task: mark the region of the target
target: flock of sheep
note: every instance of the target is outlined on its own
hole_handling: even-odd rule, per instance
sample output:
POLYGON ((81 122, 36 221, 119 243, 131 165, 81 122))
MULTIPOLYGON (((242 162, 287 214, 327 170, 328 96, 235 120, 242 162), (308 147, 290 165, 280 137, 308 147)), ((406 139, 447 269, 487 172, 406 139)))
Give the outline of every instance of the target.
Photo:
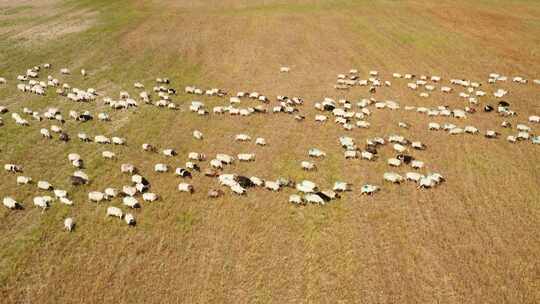
MULTIPOLYGON (((528 81, 522 77, 509 78, 495 73, 489 75, 485 91, 482 83, 463 79, 451 79, 443 85, 443 77, 393 73, 393 81, 382 79, 377 71, 370 71, 366 79, 362 79, 358 70, 351 70, 347 73, 338 75, 335 90, 347 90, 359 86, 368 88, 371 97, 353 101, 328 98, 312 103, 317 112, 311 119, 323 126, 333 119, 336 126, 347 132, 371 128, 370 117, 377 111, 412 111, 428 117, 447 117, 448 123, 429 122, 426 128, 434 132, 445 132, 450 135, 483 133, 486 139, 497 139, 500 134, 495 127, 481 131, 477 127, 465 123, 468 117, 478 111, 495 113, 504 118, 518 115, 505 99, 509 92, 495 87, 499 82, 511 81, 520 85, 527 85, 528 81), (392 81, 405 86, 425 99, 439 90, 442 94, 456 94, 458 99, 464 100, 463 107, 453 108, 443 105, 432 108, 408 105, 403 107, 396 101, 376 99, 373 94, 381 88, 393 86, 392 81), (496 100, 490 104, 486 100, 496 100)), ((243 153, 235 155, 219 153, 210 159, 201 151, 188 153, 184 167, 171 168, 166 162, 154 164, 154 172, 161 174, 172 172, 182 180, 178 185, 177 190, 188 195, 195 192, 196 186, 189 182, 193 174, 200 174, 215 179, 233 194, 242 195, 254 188, 263 188, 269 191, 279 191, 287 188, 296 193, 289 195, 289 202, 297 205, 312 204, 323 205, 340 197, 340 193, 354 190, 352 185, 345 181, 338 181, 324 189, 312 181, 305 180, 297 182, 286 178, 267 179, 230 173, 236 162, 255 162, 257 153, 243 153)), ((62 96, 76 107, 77 103, 96 103, 100 100, 112 110, 124 110, 134 107, 153 106, 167 110, 179 110, 183 107, 172 100, 178 93, 168 78, 158 78, 152 90, 146 90, 142 83, 136 82, 133 89, 138 93, 133 96, 127 91, 120 91, 118 99, 103 97, 93 88, 79 89, 50 75, 45 79, 40 79, 42 72, 51 70, 50 63, 28 69, 23 75, 16 76, 16 89, 27 94, 45 95, 54 94, 62 96)), ((381 137, 367 138, 365 143, 359 143, 351 136, 340 136, 336 142, 343 150, 343 159, 360 159, 366 161, 379 161, 382 149, 390 150, 395 156, 385 159, 389 169, 381 177, 382 182, 399 184, 405 181, 416 184, 419 189, 431 189, 446 181, 442 174, 428 170, 429 166, 411 154, 428 148, 421 141, 398 134, 387 134, 381 137), (406 168, 406 173, 398 173, 396 168, 406 168)), ((33 125, 40 125, 39 134, 45 140, 58 140, 68 143, 72 140, 106 146, 125 146, 129 139, 118 135, 88 134, 62 128, 67 119, 82 122, 94 120, 105 122, 112 120, 107 112, 94 113, 74 110, 64 113, 56 107, 49 107, 41 113, 28 108, 17 109, 0 106, 0 127, 8 122, 1 117, 10 114, 15 125, 32 130, 33 125), (53 124, 41 129, 46 120, 53 124)), ((185 86, 183 93, 192 96, 212 96, 226 101, 224 105, 208 109, 202 101, 192 101, 186 108, 195 115, 224 115, 239 116, 288 114, 301 123, 308 115, 303 109, 305 101, 299 97, 277 96, 276 100, 257 92, 242 92, 232 95, 219 88, 204 89, 194 86, 185 86), (245 100, 253 100, 257 106, 242 106, 245 100)), ((161 196, 151 191, 151 185, 134 164, 120 163, 121 172, 130 176, 130 182, 121 188, 92 189, 88 190, 88 201, 94 203, 112 202, 116 198, 120 199, 125 209, 140 208, 143 203, 157 201, 161 196)), ((3 168, 14 175, 14 183, 24 188, 34 183, 39 193, 33 199, 33 205, 45 211, 55 201, 68 205, 74 205, 68 191, 56 187, 47 181, 25 176, 23 164, 6 163, 3 168)), ((532 125, 540 123, 540 116, 532 115, 514 126, 505 119, 499 127, 517 130, 506 137, 509 143, 525 142, 540 144, 540 136, 534 134, 532 125)), ((85 189, 92 188, 92 182, 85 170, 84 160, 77 152, 67 154, 67 161, 75 168, 69 179, 73 187, 87 185, 85 189)), ((308 171, 317 170, 317 160, 326 157, 326 152, 319 147, 312 147, 306 153, 306 159, 298 160, 299 168, 308 171)), ((106 215, 124 220, 127 225, 136 225, 135 215, 110 204, 106 211, 106 215)), ((178 153, 172 148, 158 148, 149 142, 141 145, 141 153, 160 153, 165 158, 178 158, 178 153)), ((267 145, 266 138, 237 133, 234 137, 235 142, 253 142, 262 149, 267 145)), ((22 209, 25 204, 11 196, 4 196, 3 205, 10 209, 22 209)), ((362 185, 358 190, 361 194, 372 195, 382 188, 375 183, 362 185)), ((212 188, 207 195, 212 199, 227 193, 220 188, 212 188)), ((109 160, 119 159, 113 151, 102 151, 102 158, 109 160)), ((69 216, 64 222, 65 229, 71 232, 76 221, 69 216)), ((195 129, 192 134, 195 140, 205 141, 204 133, 195 129)), ((67 79, 72 72, 63 67, 59 72, 67 79)), ((398 121, 397 126, 406 130, 410 126, 408 122, 398 121)), ((5 78, 0 77, 0 89, 9 84, 5 78)), ((280 73, 291 73, 290 67, 281 67, 280 73)), ((533 85, 540 85, 540 80, 532 80, 533 85)), ((87 77, 86 70, 81 70, 81 76, 87 77)))

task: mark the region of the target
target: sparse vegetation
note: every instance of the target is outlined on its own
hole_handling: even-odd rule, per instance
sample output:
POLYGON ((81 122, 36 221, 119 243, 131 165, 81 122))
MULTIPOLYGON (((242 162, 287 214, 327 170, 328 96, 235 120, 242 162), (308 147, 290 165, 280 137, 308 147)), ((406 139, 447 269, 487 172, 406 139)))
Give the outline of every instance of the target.
MULTIPOLYGON (((311 303, 396 303, 536 303, 540 301, 540 154, 537 146, 510 145, 503 141, 465 140, 426 130, 431 119, 411 112, 380 112, 370 118, 371 128, 351 132, 361 144, 369 137, 399 132, 420 140, 429 147, 421 156, 427 165, 449 177, 444 187, 422 192, 412 185, 388 186, 375 196, 360 196, 358 188, 366 182, 381 182, 386 162, 346 161, 336 139, 345 132, 335 127, 321 127, 313 121, 313 102, 326 96, 356 100, 370 95, 366 90, 335 91, 330 85, 337 74, 354 67, 364 74, 374 68, 389 76, 394 71, 484 80, 491 71, 539 79, 540 53, 540 6, 538 1, 393 1, 313 0, 283 1, 58 0, 0 1, 0 77, 7 77, 8 85, 0 85, 0 105, 16 109, 27 107, 41 111, 54 104, 65 114, 75 106, 53 93, 42 97, 17 92, 14 77, 32 66, 50 62, 54 76, 80 87, 93 87, 109 96, 131 88, 139 80, 150 90, 156 77, 168 77, 180 93, 173 98, 184 110, 195 97, 182 93, 185 85, 209 85, 230 90, 257 90, 272 97, 282 94, 304 97, 310 118, 301 123, 285 115, 250 116, 239 120, 217 115, 210 117, 143 106, 127 111, 112 111, 100 102, 76 105, 78 110, 109 111, 111 122, 76 123, 68 120, 63 127, 75 135, 78 130, 92 134, 120 134, 127 138, 127 149, 113 149, 122 161, 106 161, 100 154, 111 147, 89 146, 77 140, 44 144, 35 125, 23 130, 10 121, 0 127, 0 163, 23 163, 26 175, 41 178, 70 191, 75 206, 56 204, 44 213, 30 205, 36 189, 16 186, 14 175, 0 171, 0 193, 27 203, 25 210, 17 213, 0 207, 0 303, 116 302, 311 303), (161 147, 173 147, 182 157, 169 162, 180 167, 189 151, 201 151, 212 156, 219 152, 247 153, 245 146, 233 144, 233 135, 243 133, 264 137, 269 143, 252 163, 237 163, 234 169, 242 174, 312 180, 330 186, 337 180, 351 181, 356 191, 324 207, 287 205, 288 192, 253 191, 242 197, 228 195, 208 200, 206 192, 217 185, 199 175, 192 178, 197 191, 192 195, 178 195, 178 178, 154 173, 154 164, 164 160, 158 153, 141 155, 140 145, 151 140, 161 147), (104 214, 107 206, 87 203, 88 191, 121 185, 129 179, 118 170, 122 162, 132 163, 149 177, 161 200, 134 211, 138 227, 130 227, 104 214), (74 189, 67 178, 74 170, 65 159, 69 152, 81 153, 93 184, 74 189), (317 171, 303 171, 299 165, 310 147, 324 147, 327 157, 317 162, 317 171), (74 215, 77 225, 72 233, 63 230, 63 219, 74 215), (200 130, 206 139, 199 141, 192 139, 192 130, 200 130), (58 76, 61 66, 77 72, 69 76, 58 76), (409 130, 399 130, 396 121, 412 122, 409 130), (282 65, 291 67, 290 73, 278 73, 282 65), (78 72, 82 67, 89 72, 85 79, 78 72)), ((526 121, 527 114, 540 114, 538 84, 516 88, 509 82, 512 106, 520 115, 511 122, 526 121)), ((454 94, 422 99, 403 86, 395 86, 374 96, 429 107, 458 103, 454 94)), ((499 124, 480 113, 469 119, 482 131, 499 124)), ((223 103, 212 97, 196 96, 210 108, 223 103)), ((501 138, 512 133, 503 129, 501 138)))

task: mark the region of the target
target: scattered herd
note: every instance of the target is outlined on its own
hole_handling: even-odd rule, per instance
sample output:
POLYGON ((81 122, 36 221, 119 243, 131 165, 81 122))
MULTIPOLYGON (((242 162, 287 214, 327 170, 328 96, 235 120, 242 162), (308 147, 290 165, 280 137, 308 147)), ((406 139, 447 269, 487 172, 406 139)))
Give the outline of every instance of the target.
MULTIPOLYGON (((362 79, 358 70, 352 69, 347 73, 337 75, 335 90, 350 90, 356 87, 367 87, 370 96, 354 102, 344 99, 325 98, 313 104, 316 112, 312 117, 321 128, 332 121, 346 132, 359 131, 371 128, 370 117, 378 111, 407 111, 438 120, 429 122, 425 129, 454 136, 465 134, 472 136, 483 134, 486 139, 497 139, 501 134, 497 127, 516 130, 505 139, 510 143, 525 142, 540 144, 540 136, 534 134, 532 125, 540 124, 540 115, 530 115, 527 120, 513 126, 507 119, 519 115, 504 98, 511 94, 508 90, 492 87, 507 80, 519 85, 528 85, 527 79, 519 76, 511 78, 494 73, 489 75, 486 90, 481 82, 462 79, 449 79, 445 85, 442 76, 392 73, 392 79, 385 79, 376 71, 369 71, 367 78, 362 79), (398 101, 376 99, 374 94, 383 88, 392 86, 397 83, 427 99, 438 91, 442 94, 455 94, 455 99, 464 101, 462 106, 452 108, 446 105, 431 107, 406 105, 402 107, 398 101), (505 120, 498 126, 483 130, 465 122, 478 112, 498 116, 505 120)), ((233 195, 243 195, 256 188, 274 192, 282 191, 295 192, 289 196, 289 202, 296 205, 314 204, 323 205, 340 198, 343 193, 355 191, 355 187, 347 181, 335 181, 333 186, 322 187, 309 180, 296 181, 281 177, 268 179, 231 173, 236 162, 252 163, 257 161, 257 151, 262 151, 267 144, 266 138, 241 133, 233 136, 231 141, 240 144, 254 142, 257 150, 233 155, 218 153, 212 158, 201 152, 190 152, 186 155, 187 161, 183 167, 172 167, 165 161, 153 164, 154 172, 161 174, 171 174, 180 179, 176 190, 185 195, 196 193, 196 186, 190 182, 194 175, 199 174, 215 180, 222 188, 211 188, 206 195, 211 199, 226 195, 225 187, 233 195)), ((380 183, 365 183, 358 188, 360 194, 373 195, 382 189, 381 184, 412 183, 419 189, 431 189, 444 183, 446 177, 431 170, 432 166, 421 160, 422 151, 429 148, 416 138, 407 138, 400 134, 385 134, 378 137, 367 138, 364 143, 357 142, 353 136, 340 136, 335 143, 343 150, 343 158, 347 160, 359 159, 367 162, 384 161, 389 170, 382 174, 380 183), (382 160, 389 152, 392 156, 382 160), (406 172, 397 172, 404 167, 406 172)), ((82 103, 101 102, 115 112, 145 105, 175 111, 184 109, 181 105, 172 101, 178 93, 168 78, 157 78, 152 90, 145 90, 145 85, 137 81, 132 88, 138 92, 133 95, 127 91, 121 91, 116 99, 104 97, 93 88, 79 89, 50 75, 40 81, 43 70, 51 71, 51 64, 43 64, 29 69, 16 77, 16 88, 25 94, 46 95, 55 94, 76 105, 82 103)), ((136 225, 134 214, 112 205, 116 201, 128 211, 162 199, 157 193, 151 192, 151 184, 132 163, 122 163, 119 170, 130 179, 118 188, 93 189, 93 184, 85 170, 85 162, 77 152, 67 154, 68 163, 76 170, 68 178, 73 188, 86 185, 88 201, 92 203, 108 203, 105 216, 121 219, 128 225, 136 225)), ((277 96, 273 106, 270 98, 261 93, 241 91, 233 95, 220 88, 202 88, 195 86, 185 86, 184 94, 195 96, 212 96, 224 100, 225 104, 208 109, 202 101, 192 101, 186 109, 195 115, 226 115, 237 116, 289 114, 301 123, 310 113, 303 110, 305 101, 299 97, 277 96), (259 105, 241 107, 245 100, 255 101, 259 105)), ((112 119, 109 113, 72 110, 66 113, 55 107, 50 107, 41 113, 28 108, 12 109, 0 105, 0 115, 10 112, 15 125, 25 129, 51 120, 52 126, 39 128, 40 137, 47 141, 58 140, 68 144, 74 138, 91 145, 114 146, 127 146, 129 139, 118 135, 90 134, 65 129, 65 120, 72 120, 81 124, 96 119, 101 123, 110 123, 112 119)), ((32 200, 33 205, 45 212, 56 201, 69 206, 75 205, 68 191, 56 187, 47 181, 23 175, 24 169, 21 164, 8 163, 3 166, 5 171, 16 176, 16 184, 22 188, 35 183, 36 193, 32 200)), ((317 163, 328 155, 321 147, 312 147, 306 151, 306 159, 297 160, 300 169, 307 171, 317 171, 325 169, 317 163)), ((160 149, 150 142, 141 145, 141 153, 159 153, 165 160, 181 158, 175 148, 165 147, 160 149)), ((2 203, 8 209, 25 209, 25 204, 11 196, 4 196, 2 203)), ((100 153, 107 162, 122 159, 115 153, 106 149, 100 153)), ((64 230, 71 231, 75 228, 75 219, 69 217, 64 220, 64 230)), ((206 141, 204 134, 200 130, 191 130, 194 140, 206 141)), ((397 125, 401 130, 409 129, 414 122, 399 121, 397 125)), ((62 68, 59 73, 65 78, 72 74, 68 68, 62 68)), ((8 80, 0 76, 0 89, 8 84, 8 80)), ((283 65, 279 73, 290 73, 291 69, 283 65)), ((532 80, 533 85, 540 85, 540 80, 532 80)), ((87 77, 87 71, 83 69, 80 75, 87 77)), ((0 116, 0 127, 5 123, 0 116)))

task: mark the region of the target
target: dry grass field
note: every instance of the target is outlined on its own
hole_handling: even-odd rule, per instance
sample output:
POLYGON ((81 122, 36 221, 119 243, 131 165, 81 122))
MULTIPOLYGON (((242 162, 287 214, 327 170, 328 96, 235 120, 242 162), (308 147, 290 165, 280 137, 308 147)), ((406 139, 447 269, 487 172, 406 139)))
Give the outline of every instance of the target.
MULTIPOLYGON (((0 197, 13 196, 23 203, 25 210, 0 209, 0 303, 540 303, 540 146, 508 143, 505 138, 516 131, 499 128, 503 119, 494 113, 479 112, 455 124, 471 124, 483 131, 491 128, 501 132, 501 138, 489 141, 481 135, 450 136, 426 129, 430 121, 445 123, 450 118, 430 117, 407 111, 373 110, 371 128, 346 131, 331 121, 321 125, 314 122, 314 103, 326 97, 355 101, 371 96, 365 86, 339 92, 333 88, 337 75, 355 67, 364 78, 370 70, 376 70, 393 84, 372 95, 378 100, 393 99, 404 105, 465 107, 466 102, 455 94, 434 93, 427 100, 406 87, 407 79, 390 79, 394 71, 482 81, 487 92, 499 87, 509 90, 508 100, 518 115, 507 119, 514 124, 527 122, 528 115, 540 115, 540 85, 507 83, 486 84, 489 73, 540 79, 540 1, 515 0, 371 1, 359 0, 0 0, 0 75, 9 82, 0 86, 0 105, 22 114, 23 106, 41 112, 54 105, 66 116, 70 109, 110 112, 112 121, 79 123, 70 119, 62 126, 73 138, 69 143, 42 139, 38 129, 52 125, 51 121, 32 122, 29 127, 16 126, 7 112, 0 130, 0 164, 15 163, 24 165, 24 174, 70 191, 74 207, 55 203, 44 213, 30 203, 38 191, 34 186, 16 186, 15 175, 0 171, 0 197), (246 196, 226 195, 217 199, 208 199, 205 193, 219 183, 200 174, 193 177, 194 195, 178 193, 179 178, 154 172, 153 165, 160 162, 182 167, 189 151, 200 151, 211 157, 218 153, 256 152, 256 162, 236 164, 225 171, 269 178, 308 179, 330 188, 337 179, 352 182, 355 190, 324 206, 295 206, 287 202, 292 191, 250 190, 246 196), (389 169, 384 160, 394 155, 390 148, 381 149, 379 161, 345 160, 337 137, 349 135, 362 145, 367 138, 395 133, 427 143, 428 149, 414 153, 432 170, 443 174, 448 180, 437 188, 421 191, 413 184, 392 185, 383 182, 382 174, 389 169), (298 123, 288 114, 255 115, 241 118, 227 115, 198 116, 186 110, 193 99, 205 102, 208 108, 226 103, 220 98, 183 94, 185 85, 262 92, 274 101, 276 95, 302 96, 306 103, 300 108, 307 120, 298 123), (162 199, 133 211, 138 223, 134 228, 105 216, 107 205, 121 205, 120 201, 97 204, 87 202, 87 192, 129 183, 129 177, 118 170, 123 162, 135 163, 162 199), (15 77, 33 66, 49 62, 53 67, 48 72, 77 88, 95 87, 101 95, 95 102, 74 104, 52 92, 43 97, 17 91, 15 77), (136 95, 132 83, 140 81, 150 90, 156 77, 168 77, 180 93, 172 99, 182 107, 178 112, 145 105, 129 110, 113 111, 101 102, 104 95, 116 98, 122 89, 136 95), (67 177, 75 170, 66 160, 69 152, 81 153, 92 183, 74 188, 67 177), (76 140, 79 130, 90 134, 121 135, 127 139, 127 146, 105 147, 76 140), (317 161, 318 171, 304 172, 299 164, 312 146, 324 150, 328 157, 317 161), (177 149, 179 156, 172 158, 141 152, 140 145, 146 142, 177 149), (232 142, 238 132, 266 138, 269 146, 232 142), (359 189, 365 182, 382 186, 380 193, 361 197, 359 189), (62 230, 64 217, 73 216, 78 224, 72 233, 62 230), (100 157, 103 150, 115 151, 119 160, 108 161, 100 157), (205 140, 193 140, 192 130, 202 130, 205 140), (398 120, 412 124, 408 130, 398 128, 398 120), (282 65, 291 66, 291 73, 278 73, 282 65), (59 75, 62 67, 70 68, 73 75, 59 75), (83 67, 89 72, 85 79, 77 72, 83 67)), ((540 125, 530 125, 537 136, 540 125)))

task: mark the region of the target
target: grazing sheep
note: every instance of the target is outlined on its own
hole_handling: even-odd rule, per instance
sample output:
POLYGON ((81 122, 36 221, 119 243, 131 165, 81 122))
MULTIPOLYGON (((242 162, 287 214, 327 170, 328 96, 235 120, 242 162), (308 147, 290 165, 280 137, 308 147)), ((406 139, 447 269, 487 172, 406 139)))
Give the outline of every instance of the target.
POLYGON ((461 128, 456 127, 452 129, 449 132, 450 135, 456 135, 464 133, 464 130, 461 128))
POLYGON ((472 134, 477 134, 479 132, 477 128, 472 126, 465 126, 464 130, 466 134, 467 133, 472 134))
POLYGON ((434 180, 428 177, 422 177, 419 181, 419 188, 432 188, 436 184, 434 180))
POLYGON ((40 130, 40 134, 41 134, 43 138, 47 138, 48 139, 52 138, 51 134, 50 133, 47 129, 43 128, 40 130))
POLYGON ((284 66, 280 68, 280 72, 283 73, 288 73, 290 72, 290 68, 285 66, 284 66))
POLYGON ((208 191, 208 197, 211 198, 217 198, 224 195, 224 192, 222 190, 218 189, 212 189, 208 191))
POLYGON ((125 163, 123 164, 121 164, 120 168, 122 173, 135 174, 137 170, 135 166, 131 164, 125 163))
POLYGON ((168 171, 168 166, 165 164, 159 163, 154 166, 154 171, 156 172, 163 173, 168 171))
POLYGON ((124 218, 124 222, 125 221, 127 225, 131 226, 135 226, 136 225, 136 221, 134 216, 130 213, 127 213, 124 218))
POLYGON ((156 152, 157 149, 152 145, 147 143, 143 143, 145 144, 142 144, 142 150, 150 152, 156 152))
POLYGON ((123 186, 122 189, 122 193, 128 196, 135 196, 137 192, 137 191, 136 187, 128 186, 123 186))
POLYGON ((181 168, 176 168, 175 173, 175 175, 185 178, 192 178, 192 174, 188 170, 181 168))
POLYGON ((507 137, 507 141, 511 143, 515 143, 517 142, 517 138, 514 136, 510 135, 507 137))
POLYGON ((326 156, 326 153, 316 148, 311 148, 310 150, 309 148, 308 154, 310 157, 321 158, 326 156))
POLYGON ((192 193, 194 192, 194 189, 192 185, 190 184, 184 183, 180 183, 178 186, 178 190, 181 192, 185 192, 192 193))
POLYGON ((173 149, 165 149, 161 152, 166 156, 167 156, 171 157, 177 155, 177 152, 173 149))
POLYGON ((38 189, 43 190, 51 190, 53 188, 51 184, 46 181, 38 181, 37 185, 38 189))
POLYGON ((407 172, 405 176, 406 176, 406 179, 410 181, 419 182, 423 177, 424 176, 420 174, 415 172, 407 172))
POLYGON ((223 164, 221 160, 217 159, 212 159, 210 162, 210 166, 213 168, 217 169, 221 169, 223 168, 223 164))
POLYGON ((121 218, 123 217, 123 213, 121 209, 117 207, 109 206, 111 207, 108 207, 106 212, 107 214, 107 216, 109 216, 121 218))
POLYGON ((116 145, 125 145, 126 141, 124 138, 116 137, 112 137, 112 143, 116 145))
POLYGON ((89 136, 87 134, 83 133, 78 133, 78 136, 79 140, 80 140, 84 142, 90 142, 91 140, 89 136))
POLYGON ((522 132, 518 132, 517 139, 520 140, 529 140, 530 138, 530 137, 529 133, 525 131, 520 131, 522 132))
POLYGON ((301 164, 302 169, 306 171, 311 171, 316 170, 316 165, 312 162, 306 161, 302 161, 301 164))
POLYGON ((235 141, 241 141, 245 142, 246 141, 250 141, 251 139, 252 138, 248 135, 244 134, 239 134, 235 136, 235 141))
POLYGON ((430 122, 428 126, 428 129, 431 130, 440 130, 440 126, 439 124, 434 122, 430 122))
POLYGON ((400 175, 396 173, 392 172, 385 172, 383 175, 383 179, 386 181, 393 183, 400 183, 403 181, 403 177, 400 175))
POLYGON ((305 180, 296 185, 296 190, 297 190, 304 193, 312 193, 318 190, 316 184, 310 181, 306 180, 305 180))
POLYGON ((31 183, 32 179, 30 177, 22 176, 18 176, 16 182, 17 180, 17 185, 22 185, 31 183))
POLYGON ((73 231, 73 230, 75 226, 75 220, 74 222, 73 218, 66 218, 64 221, 64 229, 68 231, 69 232, 73 231))
POLYGON ((424 162, 417 160, 413 160, 411 163, 411 167, 416 169, 420 169, 424 167, 424 162))
POLYGON ((131 196, 127 196, 122 199, 123 204, 131 208, 139 208, 140 206, 140 205, 137 199, 131 196))
POLYGON ((108 138, 102 135, 99 135, 95 136, 94 140, 96 143, 103 144, 110 144, 111 142, 112 141, 108 138))
POLYGON ((11 209, 17 209, 21 208, 21 206, 17 201, 10 197, 4 197, 3 200, 3 204, 6 208, 11 209))
POLYGON ((487 130, 485 136, 487 138, 497 138, 499 134, 498 132, 491 130, 487 130))
POLYGON ((305 203, 303 199, 300 195, 299 195, 294 194, 289 196, 289 202, 294 204, 297 205, 303 205, 305 203))
POLYGON ((266 140, 264 138, 258 137, 260 138, 256 138, 255 143, 256 145, 265 146, 266 144, 266 140))
POLYGON ((344 152, 344 155, 345 159, 354 159, 358 158, 358 154, 357 151, 353 150, 348 150, 344 152))
POLYGON ((56 198, 60 199, 61 198, 67 198, 68 194, 67 191, 59 189, 54 189, 53 192, 56 198))
POLYGON ((369 160, 370 161, 375 159, 375 155, 372 153, 368 151, 362 151, 361 154, 361 158, 367 160, 369 160))
POLYGON ((159 196, 157 194, 149 192, 145 193, 144 192, 143 197, 142 195, 144 201, 149 202, 153 202, 158 200, 159 198, 159 196))
POLYGON ((43 196, 33 197, 33 204, 37 207, 42 209, 43 210, 47 209, 49 206, 49 204, 52 199, 53 198, 49 199, 49 197, 43 196))
POLYGON ((255 161, 255 154, 241 153, 243 154, 238 154, 237 157, 239 161, 249 162, 251 161, 255 161))
POLYGON ((333 187, 333 191, 340 192, 349 191, 351 190, 351 186, 347 183, 345 182, 341 182, 337 181, 339 182, 335 182, 333 187))
POLYGON ((195 139, 202 140, 203 138, 203 133, 197 130, 193 131, 193 136, 195 139))
POLYGON ((73 205, 73 201, 66 197, 61 197, 60 196, 59 201, 62 203, 66 205, 71 205, 69 206, 73 205))
POLYGON ((233 163, 234 159, 233 157, 226 154, 217 154, 215 158, 225 164, 229 164, 233 163))
POLYGON ((426 146, 422 143, 418 141, 416 141, 411 143, 411 147, 417 150, 425 150, 426 148, 426 146))
POLYGON ((104 193, 96 191, 93 191, 88 193, 88 197, 91 202, 95 202, 98 203, 105 199, 105 197, 104 193))
POLYGON ((395 167, 397 167, 401 166, 401 161, 399 159, 395 158, 391 158, 387 160, 388 165, 395 167))
POLYGON ((116 157, 115 153, 114 153, 110 151, 103 151, 102 153, 102 157, 106 159, 112 159, 116 158, 116 157))
POLYGON ((318 194, 310 193, 305 195, 304 196, 304 201, 306 201, 308 203, 324 205, 325 203, 325 202, 318 194))
POLYGON ((381 189, 377 186, 368 184, 366 184, 361 187, 361 194, 364 195, 371 195, 379 191, 381 189))
POLYGON ((530 116, 529 115, 528 121, 532 123, 540 123, 540 116, 534 115, 530 116))
POLYGON ((275 181, 264 181, 264 187, 269 190, 274 191, 279 191, 281 186, 279 182, 275 181))

